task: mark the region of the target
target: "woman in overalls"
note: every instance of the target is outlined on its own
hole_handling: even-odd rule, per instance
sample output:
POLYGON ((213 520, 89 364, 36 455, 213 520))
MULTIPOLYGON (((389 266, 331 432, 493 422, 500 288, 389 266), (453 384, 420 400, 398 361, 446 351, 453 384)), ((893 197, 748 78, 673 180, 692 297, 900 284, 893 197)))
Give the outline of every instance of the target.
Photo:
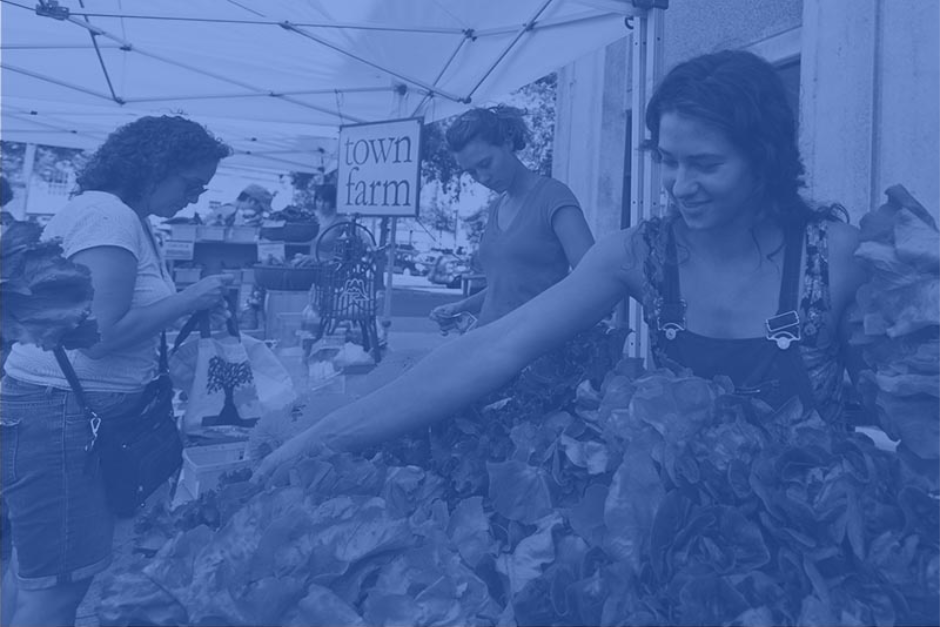
POLYGON ((771 64, 748 52, 725 51, 694 58, 673 68, 658 87, 649 104, 645 121, 650 135, 645 145, 662 165, 663 183, 669 199, 668 215, 611 235, 595 245, 567 278, 523 306, 475 332, 439 348, 388 386, 335 412, 281 447, 265 460, 257 474, 264 477, 282 463, 322 441, 343 449, 367 446, 446 417, 508 380, 530 361, 604 318, 626 295, 641 302, 651 331, 655 365, 688 368, 700 377, 729 376, 739 392, 778 406, 795 396, 836 427, 841 423, 841 392, 848 354, 845 313, 865 275, 853 256, 859 237, 858 230, 839 221, 832 208, 814 209, 799 195, 804 170, 798 150, 796 124, 781 81, 771 64))

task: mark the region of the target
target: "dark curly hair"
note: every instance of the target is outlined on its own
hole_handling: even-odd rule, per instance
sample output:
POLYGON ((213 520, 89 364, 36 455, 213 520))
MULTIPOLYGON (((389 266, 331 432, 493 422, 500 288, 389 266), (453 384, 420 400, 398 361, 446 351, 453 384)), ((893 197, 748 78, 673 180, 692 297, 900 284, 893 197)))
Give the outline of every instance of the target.
POLYGON ((759 196, 768 202, 770 213, 779 218, 811 219, 819 216, 800 196, 805 171, 799 151, 795 116, 788 103, 783 83, 773 66, 755 54, 737 50, 727 50, 696 57, 675 66, 659 84, 648 104, 645 121, 651 137, 642 144, 657 160, 661 115, 671 112, 698 119, 722 132, 745 156, 752 165, 757 178, 759 196))
POLYGON ((500 146, 511 139, 513 151, 523 150, 528 142, 531 134, 524 119, 525 111, 506 105, 498 105, 490 108, 473 108, 460 115, 447 129, 446 138, 449 149, 454 152, 458 152, 474 139, 480 139, 492 145, 500 146))
POLYGON ((315 200, 322 200, 330 206, 335 207, 337 200, 337 189, 335 185, 328 183, 318 185, 315 189, 315 200))
POLYGON ((171 174, 201 162, 218 161, 232 154, 231 148, 198 123, 179 116, 144 116, 113 131, 91 157, 77 177, 79 191, 105 191, 117 194, 126 205, 139 200, 148 186, 165 179, 171 174))
POLYGON ((0 206, 4 206, 13 199, 14 195, 12 187, 5 177, 0 176, 0 206))

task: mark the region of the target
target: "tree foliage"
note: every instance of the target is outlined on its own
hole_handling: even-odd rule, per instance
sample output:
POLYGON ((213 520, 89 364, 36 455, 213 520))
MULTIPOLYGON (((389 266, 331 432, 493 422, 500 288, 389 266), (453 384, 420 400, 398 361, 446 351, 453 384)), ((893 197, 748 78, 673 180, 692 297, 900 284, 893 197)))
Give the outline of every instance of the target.
POLYGON ((36 150, 33 168, 33 174, 46 183, 62 182, 74 176, 86 163, 90 155, 85 151, 78 149, 39 145, 36 150))
POLYGON ((23 184, 23 180, 25 152, 26 145, 19 142, 0 141, 0 156, 2 156, 2 164, 0 164, 0 170, 5 178, 12 184, 23 184))
POLYGON ((471 247, 475 248, 479 246, 487 221, 487 207, 483 206, 468 216, 462 219, 463 224, 466 231, 467 239, 471 247))
MULTIPOLYGON (((80 149, 53 146, 37 145, 33 165, 33 174, 45 183, 59 182, 67 180, 81 169, 89 158, 89 153, 80 149)), ((4 141, 0 143, 0 155, 2 155, 2 173, 12 183, 23 185, 29 184, 24 179, 25 171, 26 143, 4 141)))

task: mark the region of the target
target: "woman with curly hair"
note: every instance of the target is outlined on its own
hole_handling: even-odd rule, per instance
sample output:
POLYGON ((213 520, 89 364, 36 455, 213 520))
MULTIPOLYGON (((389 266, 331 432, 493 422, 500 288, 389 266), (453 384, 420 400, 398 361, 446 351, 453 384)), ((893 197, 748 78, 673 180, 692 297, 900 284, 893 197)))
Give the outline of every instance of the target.
MULTIPOLYGON (((94 291, 92 313, 97 322, 101 340, 90 349, 70 351, 68 356, 86 392, 88 403, 105 422, 135 406, 157 369, 156 348, 160 332, 182 316, 223 305, 229 278, 210 276, 177 293, 148 221, 151 215, 167 219, 198 199, 231 149, 197 123, 180 117, 143 117, 114 131, 94 154, 77 179, 79 191, 45 227, 44 238, 61 238, 65 257, 89 268, 94 291)), ((12 524, 15 557, 3 585, 5 625, 70 625, 94 575, 110 564, 115 520, 108 508, 101 474, 88 472, 89 425, 52 353, 17 343, 8 358, 0 396, 0 423, 2 427, 2 488, 12 524)))
POLYGON ((727 376, 738 391, 777 407, 795 397, 838 429, 842 418, 841 390, 845 367, 858 365, 848 344, 847 310, 865 276, 854 254, 860 236, 856 229, 835 219, 832 209, 813 209, 799 194, 802 172, 794 116, 787 103, 784 87, 772 65, 747 51, 725 51, 693 58, 673 68, 656 89, 647 111, 648 147, 663 165, 663 181, 670 207, 668 214, 612 235, 595 245, 567 278, 494 323, 437 349, 391 384, 329 415, 267 457, 256 474, 263 478, 285 462, 323 442, 344 448, 361 448, 442 419, 506 382, 529 362, 602 319, 626 296, 640 301, 651 330, 654 362, 660 367, 687 368, 700 377, 727 376))
POLYGON ((563 279, 593 244, 594 240, 576 197, 565 184, 529 169, 516 154, 528 144, 529 132, 521 110, 503 105, 495 107, 471 109, 457 118, 446 131, 447 144, 459 166, 476 181, 497 194, 487 210, 488 218, 479 249, 479 261, 488 282, 485 289, 463 300, 435 308, 430 315, 444 331, 454 328, 460 315, 466 312, 476 317, 480 327, 500 318, 563 279))

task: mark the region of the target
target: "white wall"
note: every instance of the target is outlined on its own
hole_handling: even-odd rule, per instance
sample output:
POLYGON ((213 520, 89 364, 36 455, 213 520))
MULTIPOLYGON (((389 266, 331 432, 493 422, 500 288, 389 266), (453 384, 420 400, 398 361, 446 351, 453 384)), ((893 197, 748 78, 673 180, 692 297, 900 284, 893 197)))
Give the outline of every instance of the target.
POLYGON ((804 48, 801 146, 806 162, 811 193, 816 199, 843 202, 855 219, 884 201, 883 191, 889 186, 901 182, 929 209, 936 214, 940 197, 940 134, 938 116, 940 97, 940 64, 938 46, 938 3, 934 0, 907 0, 898 3, 885 0, 807 0, 804 13, 804 48))
POLYGON ((556 128, 553 153, 553 177, 569 185, 581 204, 590 227, 596 238, 619 229, 623 191, 624 156, 629 96, 627 75, 623 69, 629 67, 628 41, 624 38, 559 70, 556 109, 556 128))
MULTIPOLYGON (((855 223, 866 210, 883 202, 883 189, 901 182, 935 215, 940 205, 940 56, 938 31, 940 4, 937 0, 689 0, 673 2, 665 12, 664 69, 688 57, 725 48, 747 48, 778 62, 798 54, 801 61, 800 142, 807 171, 807 196, 822 202, 840 202, 848 208, 855 223)), ((620 227, 626 112, 630 105, 630 51, 627 39, 569 64, 560 71, 554 176, 568 183, 581 200, 596 236, 620 227)))

